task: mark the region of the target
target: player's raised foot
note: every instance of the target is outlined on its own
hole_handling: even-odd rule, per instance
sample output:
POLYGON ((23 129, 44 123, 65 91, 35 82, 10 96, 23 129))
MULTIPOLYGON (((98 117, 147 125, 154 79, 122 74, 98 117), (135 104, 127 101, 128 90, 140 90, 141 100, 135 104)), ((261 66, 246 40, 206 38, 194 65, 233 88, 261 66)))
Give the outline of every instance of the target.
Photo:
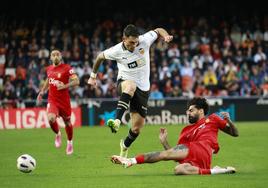
POLYGON ((115 164, 121 164, 124 168, 128 168, 132 166, 132 163, 130 159, 123 157, 115 155, 114 154, 111 158, 111 161, 115 164))
POLYGON ((128 148, 124 145, 124 141, 122 138, 120 141, 120 155, 121 157, 125 157, 126 158, 128 154, 128 148))
POLYGON ((55 147, 57 148, 61 147, 61 132, 58 132, 58 134, 56 134, 55 139, 55 147))
POLYGON ((71 155, 73 152, 73 145, 72 141, 67 141, 66 153, 67 155, 71 155))
POLYGON ((121 123, 122 122, 118 119, 113 120, 115 119, 109 119, 107 122, 108 127, 111 129, 112 133, 116 133, 119 129, 121 123))

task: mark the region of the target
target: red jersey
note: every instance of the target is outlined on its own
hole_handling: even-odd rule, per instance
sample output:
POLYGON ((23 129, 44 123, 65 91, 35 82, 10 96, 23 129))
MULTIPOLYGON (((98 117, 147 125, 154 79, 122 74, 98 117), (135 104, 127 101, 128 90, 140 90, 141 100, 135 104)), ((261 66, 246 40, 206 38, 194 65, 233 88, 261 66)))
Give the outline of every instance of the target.
POLYGON ((218 115, 214 114, 212 114, 207 117, 204 117, 194 124, 186 126, 181 132, 178 142, 178 144, 183 144, 187 145, 192 142, 198 142, 205 145, 209 145, 210 147, 213 151, 213 153, 217 153, 219 149, 218 138, 217 139, 219 129, 223 129, 227 124, 227 120, 221 119, 218 115))
POLYGON ((71 77, 74 73, 74 72, 71 66, 67 64, 61 64, 57 66, 51 65, 47 67, 47 76, 49 83, 49 88, 48 101, 49 103, 53 103, 57 105, 65 107, 65 106, 68 107, 70 106, 70 99, 69 92, 69 88, 64 89, 60 90, 57 90, 57 83, 61 82, 65 84, 69 83, 70 76, 71 77))

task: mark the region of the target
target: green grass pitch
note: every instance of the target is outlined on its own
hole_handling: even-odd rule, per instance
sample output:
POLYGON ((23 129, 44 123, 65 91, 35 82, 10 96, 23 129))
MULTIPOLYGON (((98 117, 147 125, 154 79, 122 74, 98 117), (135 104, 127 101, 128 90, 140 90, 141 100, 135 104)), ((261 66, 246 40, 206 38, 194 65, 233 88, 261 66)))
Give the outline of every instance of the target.
MULTIPOLYGON (((128 169, 124 169, 119 165, 115 165, 110 162, 109 156, 119 153, 119 142, 127 133, 127 127, 122 127, 117 134, 112 134, 107 127, 88 127, 78 128, 74 130, 74 154, 71 156, 66 156, 65 152, 66 140, 65 129, 61 129, 63 137, 63 146, 59 149, 54 148, 54 135, 50 129, 16 130, 0 130, 0 188, 20 188, 24 187, 31 188, 43 188, 67 187, 72 188, 89 187, 126 188, 153 187, 165 187, 172 188, 179 187, 183 188, 208 187, 252 188, 257 187, 266 187, 268 184, 268 122, 249 122, 247 123, 236 123, 239 129, 240 137, 237 138, 231 137, 221 132, 219 135, 219 141, 221 148, 218 155, 214 155, 213 161, 213 165, 225 166, 230 165, 237 168, 238 173, 231 175, 199 176, 177 176, 173 175, 173 169, 176 164, 172 161, 155 163, 155 164, 136 165, 128 169), (29 174, 22 173, 16 169, 16 160, 18 156, 25 153, 32 155, 37 161, 37 167, 35 171, 29 174)), ((158 134, 160 126, 144 126, 142 133, 133 145, 129 153, 129 157, 139 153, 162 150, 161 146, 158 139, 158 134)), ((170 144, 175 145, 177 141, 178 135, 183 126, 179 125, 166 126, 168 130, 168 136, 170 144)))

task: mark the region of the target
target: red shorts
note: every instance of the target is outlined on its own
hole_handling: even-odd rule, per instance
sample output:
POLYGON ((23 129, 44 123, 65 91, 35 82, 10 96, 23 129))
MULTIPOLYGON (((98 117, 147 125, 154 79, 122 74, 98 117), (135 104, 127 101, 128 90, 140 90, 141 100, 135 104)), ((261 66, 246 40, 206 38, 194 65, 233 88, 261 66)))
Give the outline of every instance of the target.
POLYGON ((48 114, 51 113, 55 114, 56 116, 60 116, 64 119, 63 120, 67 121, 70 120, 71 116, 71 107, 62 107, 54 103, 48 103, 47 106, 47 112, 48 114))
POLYGON ((189 151, 188 156, 184 159, 183 160, 179 160, 179 163, 183 164, 184 163, 189 163, 194 166, 204 169, 209 169, 211 168, 212 154, 213 151, 209 144, 206 142, 192 142, 188 144, 184 144, 188 147, 189 151))

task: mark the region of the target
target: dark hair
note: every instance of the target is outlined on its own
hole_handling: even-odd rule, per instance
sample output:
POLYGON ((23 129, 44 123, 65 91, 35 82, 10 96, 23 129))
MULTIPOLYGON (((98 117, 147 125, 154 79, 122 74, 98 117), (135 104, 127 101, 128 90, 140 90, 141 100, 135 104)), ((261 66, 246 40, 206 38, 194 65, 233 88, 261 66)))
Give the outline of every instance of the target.
POLYGON ((188 108, 192 105, 193 105, 198 109, 203 109, 204 111, 204 113, 206 116, 209 110, 209 106, 207 101, 205 98, 197 97, 196 97, 192 99, 188 102, 188 108))
POLYGON ((59 51, 61 53, 62 50, 58 48, 55 47, 51 49, 50 52, 51 53, 53 51, 59 51))
POLYGON ((127 37, 131 36, 134 37, 138 37, 140 35, 138 30, 136 26, 132 24, 127 25, 124 29, 123 34, 123 35, 127 37))

